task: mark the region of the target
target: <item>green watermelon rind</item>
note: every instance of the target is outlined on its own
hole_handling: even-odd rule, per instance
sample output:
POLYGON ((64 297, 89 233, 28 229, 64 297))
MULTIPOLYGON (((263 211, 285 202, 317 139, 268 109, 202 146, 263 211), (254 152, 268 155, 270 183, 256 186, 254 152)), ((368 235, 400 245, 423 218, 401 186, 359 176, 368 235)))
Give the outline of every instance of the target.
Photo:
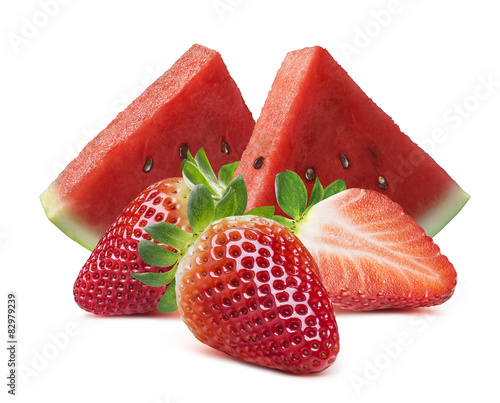
POLYGON ((79 222, 74 219, 74 215, 71 213, 71 209, 67 208, 65 204, 56 203, 57 195, 52 186, 49 186, 40 196, 40 200, 47 217, 52 223, 66 234, 70 238, 90 251, 93 250, 100 238, 100 235, 88 230, 88 227, 79 222))
POLYGON ((427 236, 433 237, 443 229, 463 208, 470 198, 470 196, 457 185, 451 187, 446 196, 438 203, 428 210, 426 214, 421 215, 415 219, 416 223, 424 229, 427 236))

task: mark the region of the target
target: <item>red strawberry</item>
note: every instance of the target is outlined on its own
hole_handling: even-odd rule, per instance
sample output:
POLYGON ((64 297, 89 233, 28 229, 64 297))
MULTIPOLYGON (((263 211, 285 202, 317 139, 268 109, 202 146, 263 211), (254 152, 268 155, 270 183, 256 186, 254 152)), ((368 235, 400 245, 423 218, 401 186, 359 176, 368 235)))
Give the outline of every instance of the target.
POLYGON ((224 218, 209 225, 180 261, 176 276, 177 304, 182 318, 196 338, 209 346, 246 361, 273 368, 295 372, 319 372, 330 366, 336 358, 339 348, 337 327, 331 303, 319 277, 318 267, 305 247, 291 231, 275 221, 251 215, 224 218))
POLYGON ((456 283, 456 272, 453 266, 430 237, 426 236, 424 230, 416 224, 412 218, 405 214, 400 206, 381 193, 369 190, 355 189, 348 189, 326 199, 311 207, 307 214, 297 225, 296 234, 307 247, 318 264, 324 284, 335 306, 353 310, 369 310, 387 308, 405 308, 438 305, 449 299, 453 293, 456 283))
POLYGON ((186 245, 178 243, 192 236, 184 231, 191 231, 188 218, 188 197, 191 193, 190 188, 201 182, 209 185, 205 188, 209 202, 220 201, 225 192, 229 192, 233 203, 244 210, 246 203, 246 192, 236 200, 232 188, 239 190, 243 178, 230 182, 238 163, 227 164, 220 169, 218 178, 214 175, 205 153, 202 148, 194 159, 189 151, 182 163, 183 178, 171 178, 153 184, 140 194, 123 212, 115 221, 103 236, 80 272, 74 286, 75 301, 85 310, 100 315, 118 315, 149 312, 157 309, 158 304, 169 301, 166 291, 168 282, 164 281, 165 276, 173 275, 175 271, 168 274, 178 259, 179 254, 171 252, 186 245), (152 243, 150 233, 143 227, 162 224, 173 226, 175 234, 182 233, 176 243, 168 247, 162 242, 152 243), (146 263, 138 253, 142 252, 140 240, 146 241, 146 249, 155 256, 146 263), (148 286, 134 277, 136 274, 149 276, 153 274, 153 280, 148 286), (162 272, 159 280, 154 275, 162 272))
POLYGON ((115 315, 141 313, 155 310, 167 286, 156 288, 148 286, 130 275, 130 271, 135 273, 152 272, 162 272, 169 269, 148 265, 140 258, 138 251, 138 244, 141 239, 152 239, 143 229, 146 225, 158 222, 165 222, 172 223, 186 230, 190 229, 186 211, 187 200, 190 190, 181 178, 171 178, 153 184, 143 191, 123 212, 114 222, 103 236, 80 272, 74 286, 74 296, 78 305, 86 311, 101 315, 115 315))
POLYGON ((246 207, 247 191, 241 174, 229 183, 227 179, 233 176, 235 166, 221 171, 217 180, 207 161, 198 155, 183 163, 183 175, 201 183, 192 187, 186 208, 192 234, 187 233, 174 225, 162 222, 150 225, 145 229, 155 241, 172 247, 180 252, 174 253, 144 238, 139 245, 141 258, 150 263, 165 260, 170 264, 175 263, 173 268, 163 273, 131 273, 132 276, 151 286, 162 286, 175 283, 175 287, 169 286, 158 305, 158 310, 165 313, 179 309, 182 318, 194 335, 203 343, 240 359, 268 367, 295 372, 319 372, 330 366, 336 358, 339 348, 337 327, 331 302, 320 280, 317 265, 300 240, 286 227, 273 220, 259 217, 254 214, 273 216, 274 207, 264 207, 253 210, 251 215, 242 215, 246 207), (196 163, 201 170, 198 175, 189 166, 196 163), (202 181, 201 175, 208 179, 202 181))

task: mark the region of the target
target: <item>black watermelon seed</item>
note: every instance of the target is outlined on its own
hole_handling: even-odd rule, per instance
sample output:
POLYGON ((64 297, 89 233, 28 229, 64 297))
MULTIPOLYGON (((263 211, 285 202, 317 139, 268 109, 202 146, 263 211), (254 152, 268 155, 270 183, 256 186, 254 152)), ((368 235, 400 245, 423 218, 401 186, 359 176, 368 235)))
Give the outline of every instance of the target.
POLYGON ((228 144, 223 140, 221 142, 221 152, 227 155, 231 154, 230 153, 230 149, 228 144))
POLYGON ((179 149, 179 155, 181 159, 187 159, 188 148, 189 148, 187 143, 185 143, 181 145, 179 149))
POLYGON ((150 157, 148 157, 145 162, 143 166, 143 172, 147 173, 150 172, 153 167, 153 159, 150 157))
POLYGON ((383 176, 379 176, 378 179, 378 186, 383 190, 387 190, 388 186, 388 182, 387 181, 383 176))
POLYGON ((260 156, 254 161, 253 166, 256 169, 260 169, 263 165, 264 161, 264 157, 262 156, 260 156))
POLYGON ((340 161, 343 168, 344 169, 348 169, 349 167, 349 160, 346 155, 342 154, 340 156, 340 161))
POLYGON ((305 171, 305 179, 309 182, 314 182, 317 176, 315 171, 313 167, 308 167, 305 171))

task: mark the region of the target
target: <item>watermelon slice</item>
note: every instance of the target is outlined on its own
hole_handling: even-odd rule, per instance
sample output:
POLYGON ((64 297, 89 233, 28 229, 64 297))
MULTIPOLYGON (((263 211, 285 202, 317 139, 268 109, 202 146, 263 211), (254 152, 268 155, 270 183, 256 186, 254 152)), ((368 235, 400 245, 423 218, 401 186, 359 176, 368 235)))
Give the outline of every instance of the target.
POLYGON ((274 183, 276 174, 287 169, 295 171, 302 177, 310 192, 317 176, 326 185, 337 179, 343 179, 348 187, 353 187, 376 190, 386 195, 403 207, 404 211, 425 229, 427 235, 433 236, 459 212, 469 197, 434 160, 407 137, 399 128, 356 84, 324 48, 313 47, 289 53, 281 66, 236 173, 242 173, 249 190, 248 208, 274 204, 280 213, 274 194, 274 183))
POLYGON ((102 235, 124 208, 147 186, 162 179, 181 175, 181 159, 186 157, 188 148, 193 152, 203 147, 215 170, 223 165, 239 160, 250 137, 255 123, 236 84, 230 76, 220 55, 216 52, 199 45, 194 45, 166 72, 159 78, 110 123, 101 133, 97 135, 65 169, 41 196, 41 201, 49 219, 71 238, 92 250, 102 235))

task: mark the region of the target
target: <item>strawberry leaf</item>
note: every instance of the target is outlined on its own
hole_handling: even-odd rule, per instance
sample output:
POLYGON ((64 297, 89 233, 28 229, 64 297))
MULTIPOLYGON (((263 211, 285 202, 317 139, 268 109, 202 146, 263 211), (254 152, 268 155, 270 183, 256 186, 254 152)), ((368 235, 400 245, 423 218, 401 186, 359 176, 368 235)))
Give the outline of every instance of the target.
POLYGON ((145 227, 144 230, 147 233, 155 240, 160 243, 166 244, 179 251, 184 249, 192 238, 192 235, 183 230, 177 226, 173 224, 165 222, 160 222, 152 224, 145 227))
POLYGON ((169 267, 174 265, 177 261, 179 257, 179 254, 171 251, 164 247, 151 241, 145 239, 141 239, 138 246, 138 251, 141 258, 146 264, 159 267, 169 267))
POLYGON ((294 222, 291 220, 282 216, 278 215, 275 215, 271 218, 275 221, 281 224, 290 229, 292 229, 294 226, 294 222))
POLYGON ((158 311, 165 313, 170 313, 175 311, 178 309, 176 300, 175 287, 175 278, 170 284, 160 300, 157 306, 158 311))
POLYGON ((225 191, 222 197, 226 196, 224 195, 232 190, 230 189, 234 190, 236 199, 236 207, 233 215, 241 215, 245 212, 247 204, 247 190, 242 174, 239 174, 234 180, 230 182, 225 191))
POLYGON ((195 157, 195 161, 197 166, 199 170, 206 179, 210 185, 210 189, 211 187, 219 197, 223 191, 223 189, 218 180, 210 164, 205 152, 203 148, 200 148, 195 157))
POLYGON ((191 153, 189 149, 187 151, 187 157, 186 159, 194 164, 196 164, 195 160, 191 153))
POLYGON ((226 192, 219 202, 216 204, 215 208, 214 221, 226 217, 233 215, 236 209, 236 195, 234 189, 230 188, 228 192, 226 192))
POLYGON ((187 214, 191 229, 193 234, 200 234, 213 220, 215 212, 215 203, 209 190, 203 185, 194 185, 190 194, 187 205, 187 214))
POLYGON ((275 182, 276 194, 277 200, 279 205, 284 212, 295 220, 298 220, 305 211, 307 204, 307 190, 300 176, 292 171, 288 170, 285 172, 281 172, 277 174, 275 182))
POLYGON ((219 170, 218 177, 215 174, 210 164, 206 154, 203 148, 201 148, 194 158, 188 150, 186 158, 182 162, 182 171, 183 179, 191 190, 196 185, 202 184, 207 187, 215 201, 219 201, 223 195, 227 187, 231 181, 237 166, 238 162, 225 165, 219 170))
POLYGON ((313 206, 324 199, 323 198, 324 191, 319 179, 320 178, 316 178, 316 180, 310 195, 309 202, 305 211, 306 214, 312 206, 313 206))
POLYGON ((266 218, 273 218, 275 210, 275 206, 260 206, 262 207, 257 207, 250 210, 245 213, 245 215, 254 215, 266 218))
POLYGON ((329 197, 346 190, 346 185, 344 181, 340 179, 337 180, 333 182, 324 189, 323 197, 322 200, 324 200, 329 197))
POLYGON ((197 185, 204 185, 212 194, 216 193, 207 179, 196 165, 188 159, 184 159, 182 163, 182 172, 183 178, 186 183, 191 190, 197 185))
POLYGON ((222 185, 227 187, 227 186, 231 181, 233 177, 239 163, 238 161, 233 163, 227 164, 221 167, 218 173, 218 177, 219 181, 222 185))
POLYGON ((194 159, 201 172, 205 175, 205 177, 209 180, 217 181, 217 179, 213 170, 210 164, 207 156, 203 148, 200 148, 196 154, 195 158, 194 159))
POLYGON ((161 273, 148 272, 142 273, 138 273, 130 272, 131 276, 135 278, 145 284, 152 287, 161 287, 166 285, 170 283, 174 280, 176 271, 177 265, 167 272, 161 273))

